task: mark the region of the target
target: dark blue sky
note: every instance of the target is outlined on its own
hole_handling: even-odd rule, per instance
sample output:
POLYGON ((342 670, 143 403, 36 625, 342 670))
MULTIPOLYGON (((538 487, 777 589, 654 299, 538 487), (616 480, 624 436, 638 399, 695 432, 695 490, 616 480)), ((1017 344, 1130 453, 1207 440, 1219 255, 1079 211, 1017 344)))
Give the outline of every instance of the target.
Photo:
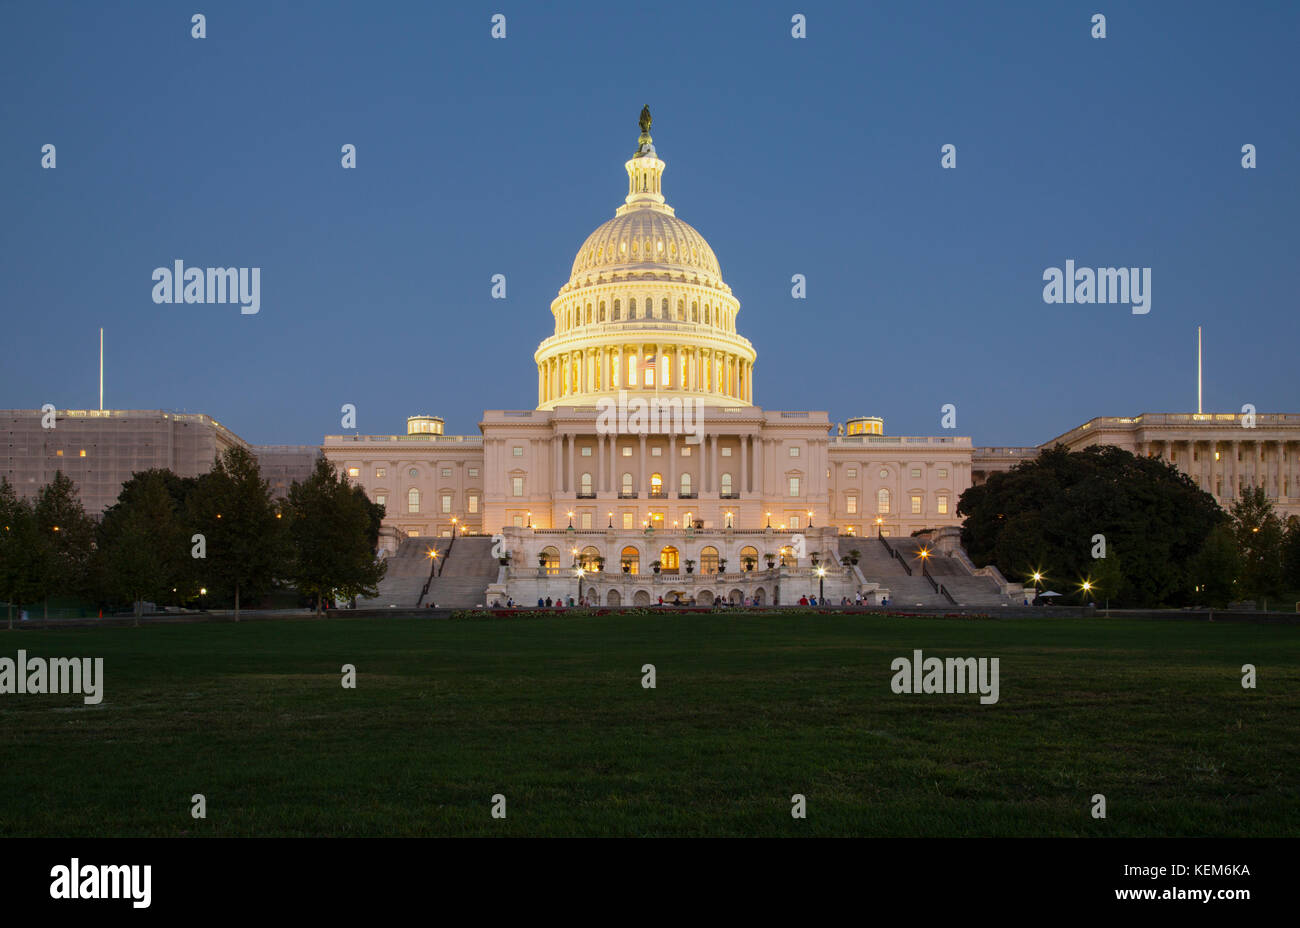
POLYGON ((889 434, 939 434, 940 406, 956 403, 959 431, 981 444, 1037 444, 1093 416, 1195 410, 1195 325, 1206 326, 1206 411, 1300 412, 1296 283, 1300 4, 1291 3, 1031 3, 459 3, 4 3, 0 9, 0 280, 7 343, 0 368, 0 407, 96 406, 98 326, 106 327, 106 406, 206 411, 252 442, 314 443, 339 430, 340 405, 356 403, 360 432, 402 431, 407 414, 442 414, 451 433, 476 433, 481 410, 536 405, 535 347, 552 332, 548 308, 584 238, 622 202, 640 105, 650 102, 668 201, 709 240, 742 307, 737 326, 756 346, 755 400, 765 407, 883 415, 889 434), (262 312, 246 317, 233 305, 154 305, 151 272, 180 258, 189 265, 262 267, 262 312), (1066 263, 1152 267, 1153 299, 1148 316, 1118 305, 1045 305, 1042 271, 1066 263), (191 40, 189 16, 205 12, 209 38, 191 40), (489 299, 494 273, 508 275, 508 301, 489 299), (791 13, 808 15, 808 39, 790 38, 791 13), (958 169, 939 169, 942 144, 958 145, 958 169), (790 299, 791 274, 808 276, 808 300, 790 299), (490 16, 508 15, 508 39, 490 39, 490 16), (1108 14, 1107 39, 1090 38, 1090 16, 1108 14), (339 167, 342 144, 358 146, 358 169, 339 167), (1241 169, 1242 144, 1258 146, 1258 169, 1241 169), (42 144, 57 145, 57 169, 40 169, 42 144))

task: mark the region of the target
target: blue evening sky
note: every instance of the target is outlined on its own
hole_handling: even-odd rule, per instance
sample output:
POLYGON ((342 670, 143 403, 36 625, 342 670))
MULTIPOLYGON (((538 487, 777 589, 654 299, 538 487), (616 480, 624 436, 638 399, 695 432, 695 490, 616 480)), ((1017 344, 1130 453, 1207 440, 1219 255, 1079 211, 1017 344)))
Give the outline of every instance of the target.
POLYGON ((650 103, 668 202, 709 240, 742 307, 737 326, 756 346, 755 400, 764 407, 884 416, 888 434, 940 434, 940 406, 957 404, 958 431, 982 445, 1040 443, 1094 416, 1195 411, 1195 326, 1206 327, 1206 411, 1300 412, 1296 289, 1300 154, 1300 3, 927 2, 775 3, 231 3, 0 3, 0 294, 6 343, 0 368, 0 408, 96 406, 98 326, 106 327, 106 406, 206 411, 252 443, 313 443, 339 430, 340 406, 356 403, 361 433, 402 432, 407 414, 442 414, 449 433, 475 433, 482 409, 536 406, 535 346, 553 332, 548 308, 584 238, 622 202, 641 104, 650 103), (1066 263, 1152 267, 1151 313, 1137 316, 1123 305, 1045 305, 1042 271, 1066 263), (243 316, 236 305, 154 305, 151 272, 178 259, 195 266, 261 267, 261 313, 243 316), (808 39, 790 38, 792 13, 808 15, 808 39), (507 274, 508 300, 489 298, 493 274, 507 274), (191 13, 207 14, 207 39, 190 38, 191 13), (489 37, 493 12, 507 15, 507 39, 489 37), (340 168, 342 144, 357 145, 358 169, 340 168), (1090 38, 1090 17, 1106 13, 1108 38, 1090 38), (807 275, 808 299, 791 299, 792 274, 807 275), (1241 146, 1257 145, 1258 169, 1242 170, 1241 146), (944 143, 957 145, 957 169, 939 168, 944 143), (57 145, 57 169, 40 169, 43 144, 57 145))

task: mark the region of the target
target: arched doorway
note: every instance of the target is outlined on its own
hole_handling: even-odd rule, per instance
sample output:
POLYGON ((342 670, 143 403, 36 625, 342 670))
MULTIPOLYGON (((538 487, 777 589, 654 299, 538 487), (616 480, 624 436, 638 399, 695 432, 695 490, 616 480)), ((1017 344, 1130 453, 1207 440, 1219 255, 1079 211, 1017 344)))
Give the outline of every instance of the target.
POLYGON ((704 590, 697 593, 696 599, 698 604, 704 606, 709 606, 713 604, 714 600, 714 594, 710 591, 704 590))
POLYGON ((731 604, 743 604, 744 596, 741 590, 734 589, 727 595, 731 604))
POLYGON ((784 567, 797 567, 797 558, 792 547, 787 545, 780 548, 780 564, 784 567))
POLYGON ((608 606, 621 606, 621 597, 619 591, 612 589, 608 591, 606 602, 608 606))
POLYGON ((661 550, 659 558, 661 573, 670 574, 677 574, 679 571, 679 554, 678 549, 672 546, 667 546, 661 550))
POLYGON ((700 570, 701 574, 712 574, 717 572, 719 556, 718 551, 714 546, 706 546, 701 549, 699 560, 700 562, 700 570))
POLYGON ((639 573, 639 552, 637 548, 633 546, 627 546, 622 551, 620 555, 620 570, 626 574, 634 575, 639 573))
POLYGON ((766 605, 766 594, 763 587, 758 587, 755 591, 753 599, 755 605, 766 605))
POLYGON ((651 604, 651 598, 649 592, 643 590, 639 590, 635 592, 632 603, 635 606, 647 606, 651 604))
POLYGON ((593 546, 586 546, 579 554, 578 559, 579 565, 587 571, 593 571, 598 569, 598 564, 597 560, 600 556, 599 550, 593 546))

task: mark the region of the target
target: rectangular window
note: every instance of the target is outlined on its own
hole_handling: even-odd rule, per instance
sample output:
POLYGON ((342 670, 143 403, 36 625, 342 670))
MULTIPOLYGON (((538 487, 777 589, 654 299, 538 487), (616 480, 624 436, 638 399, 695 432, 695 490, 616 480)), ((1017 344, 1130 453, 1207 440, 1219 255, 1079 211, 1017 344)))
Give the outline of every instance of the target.
POLYGON ((592 448, 589 446, 584 446, 580 448, 580 455, 584 457, 592 457, 592 448))
POLYGON ((944 479, 948 478, 948 468, 938 468, 938 476, 940 479, 944 479))
POLYGON ((846 473, 847 479, 857 479, 857 467, 851 467, 846 469, 846 473))
POLYGON ((622 448, 622 457, 632 457, 632 449, 630 446, 622 448))
POLYGON ((732 449, 729 447, 724 447, 720 449, 720 455, 723 457, 728 457, 732 456, 732 449))
POLYGON ((386 506, 386 494, 380 494, 375 497, 375 502, 379 505, 386 506))
POLYGON ((688 446, 684 446, 681 450, 681 457, 690 457, 692 452, 692 448, 688 446))
POLYGON ((789 495, 796 498, 799 494, 800 484, 800 477, 789 477, 789 495))
POLYGON ((792 530, 800 530, 800 517, 797 515, 792 515, 789 520, 789 528, 792 530))
POLYGON ((81 449, 79 452, 79 457, 83 458, 87 457, 85 449, 81 449))
POLYGON ((524 490, 524 481, 522 477, 512 477, 512 495, 518 497, 523 496, 524 490))
POLYGON ((478 478, 479 474, 479 469, 476 467, 470 467, 468 474, 470 478, 478 478))
POLYGON ((938 514, 944 515, 948 514, 948 497, 945 495, 939 495, 937 498, 937 508, 938 514))
POLYGON ((922 511, 922 497, 919 495, 913 495, 910 497, 911 507, 911 514, 920 514, 922 511))
POLYGON ((624 512, 622 516, 623 529, 628 530, 633 529, 633 514, 629 512, 624 512))
POLYGON ((910 471, 910 476, 914 479, 921 477, 921 468, 912 468, 910 471))
POLYGON ((451 513, 452 498, 451 494, 442 494, 441 499, 441 512, 447 514, 451 513))
POLYGON ((800 449, 796 446, 792 446, 789 450, 789 455, 792 459, 800 456, 800 449))
POLYGON ((61 457, 62 457, 64 453, 62 449, 58 449, 57 451, 56 449, 56 456, 61 457))
POLYGON ((375 475, 378 478, 382 478, 386 477, 386 468, 376 468, 375 475))
POLYGON ((658 457, 662 456, 662 449, 659 447, 651 447, 650 452, 652 457, 658 457))
POLYGON ((441 468, 441 478, 449 478, 452 476, 452 472, 451 468, 441 468))
POLYGON ((523 456, 523 446, 513 446, 512 451, 513 456, 518 457, 523 456))
POLYGON ((359 468, 355 467, 347 468, 347 476, 354 478, 359 477, 359 468))
POLYGON ((408 537, 417 537, 419 533, 417 529, 408 529, 408 537))
POLYGON ((513 526, 520 528, 524 527, 524 516, 515 514, 513 517, 513 526))
POLYGON ((472 514, 477 514, 479 511, 479 497, 475 493, 468 496, 468 512, 472 514))
POLYGON ((856 514, 858 511, 858 497, 855 495, 849 495, 847 498, 846 510, 848 514, 856 514))
POLYGON ((581 515, 581 528, 585 530, 590 530, 592 527, 592 514, 589 512, 583 512, 581 515))

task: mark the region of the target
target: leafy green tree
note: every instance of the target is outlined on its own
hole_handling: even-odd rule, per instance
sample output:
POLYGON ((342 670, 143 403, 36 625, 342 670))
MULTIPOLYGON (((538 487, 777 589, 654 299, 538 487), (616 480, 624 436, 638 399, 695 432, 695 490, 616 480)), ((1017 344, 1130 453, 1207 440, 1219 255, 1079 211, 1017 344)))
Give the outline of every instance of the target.
POLYGON ((1121 602, 1132 598, 1126 587, 1127 582, 1120 553, 1116 546, 1108 545, 1105 558, 1094 558, 1088 578, 1091 583, 1091 595, 1094 600, 1108 605, 1112 603, 1121 602))
POLYGON ((360 487, 352 486, 327 458, 318 459, 314 472, 303 482, 294 482, 290 489, 286 511, 289 521, 288 531, 292 550, 291 578, 299 591, 315 599, 318 615, 323 600, 333 593, 349 598, 361 595, 374 596, 388 565, 376 559, 375 552, 378 539, 378 522, 382 521, 383 509, 371 504, 360 487))
POLYGON ((53 480, 38 491, 33 510, 38 536, 44 539, 45 557, 40 581, 48 615, 48 599, 51 593, 60 592, 81 595, 87 591, 90 560, 95 547, 96 521, 85 512, 74 482, 60 470, 56 472, 53 480))
POLYGON ((1287 527, 1283 545, 1283 582, 1288 591, 1300 592, 1300 517, 1290 516, 1287 520, 1287 527))
POLYGON ((100 549, 108 590, 118 596, 127 597, 133 604, 135 624, 139 624, 143 601, 149 599, 158 602, 175 599, 171 591, 175 588, 189 553, 188 541, 179 522, 176 501, 162 472, 155 470, 135 475, 114 506, 106 514, 101 528, 100 549))
POLYGON ((239 618, 241 597, 259 597, 271 587, 277 567, 284 561, 284 535, 268 482, 261 477, 256 458, 245 448, 237 446, 228 449, 218 457, 211 471, 199 478, 187 504, 186 532, 204 534, 206 543, 206 556, 198 568, 210 579, 203 584, 233 598, 236 622, 239 618))
POLYGON ((1254 599, 1261 609, 1269 597, 1276 597, 1281 593, 1283 584, 1283 553, 1284 527, 1262 487, 1244 487, 1231 510, 1232 523, 1241 558, 1241 567, 1238 587, 1242 596, 1254 599))
POLYGON ((1225 517, 1215 500, 1175 467, 1159 459, 1140 457, 1113 446, 1093 446, 1074 453, 1059 445, 1005 473, 993 474, 986 483, 963 492, 957 510, 964 517, 963 544, 976 565, 996 564, 1006 576, 1025 577, 1041 569, 1046 586, 1076 586, 1096 572, 1100 560, 1092 557, 1094 535, 1104 534, 1108 550, 1123 551, 1117 575, 1106 580, 1121 593, 1110 597, 1111 604, 1150 606, 1191 601, 1194 592, 1188 565, 1215 524, 1225 517))
POLYGON ((0 476, 0 595, 7 603, 7 622, 9 630, 13 628, 14 605, 21 607, 44 597, 44 580, 49 571, 48 563, 51 556, 49 545, 38 533, 32 504, 18 497, 6 478, 0 476))
POLYGON ((155 600, 179 603, 194 598, 199 587, 197 564, 203 563, 189 557, 190 543, 184 524, 188 497, 198 484, 199 478, 181 477, 164 467, 135 472, 122 486, 117 501, 104 512, 99 525, 99 556, 92 560, 92 587, 102 602, 113 602, 132 594, 116 584, 106 551, 126 532, 128 519, 133 521, 133 528, 138 527, 137 511, 146 500, 145 512, 154 512, 162 520, 161 502, 156 495, 158 486, 164 488, 170 503, 170 519, 158 522, 159 551, 167 556, 171 584, 152 596, 155 600), (161 542, 165 530, 167 541, 165 547, 161 542))
POLYGON ((1226 608, 1236 593, 1236 583, 1241 567, 1240 551, 1231 522, 1224 522, 1214 527, 1206 538, 1201 549, 1193 559, 1191 572, 1198 604, 1226 608))

